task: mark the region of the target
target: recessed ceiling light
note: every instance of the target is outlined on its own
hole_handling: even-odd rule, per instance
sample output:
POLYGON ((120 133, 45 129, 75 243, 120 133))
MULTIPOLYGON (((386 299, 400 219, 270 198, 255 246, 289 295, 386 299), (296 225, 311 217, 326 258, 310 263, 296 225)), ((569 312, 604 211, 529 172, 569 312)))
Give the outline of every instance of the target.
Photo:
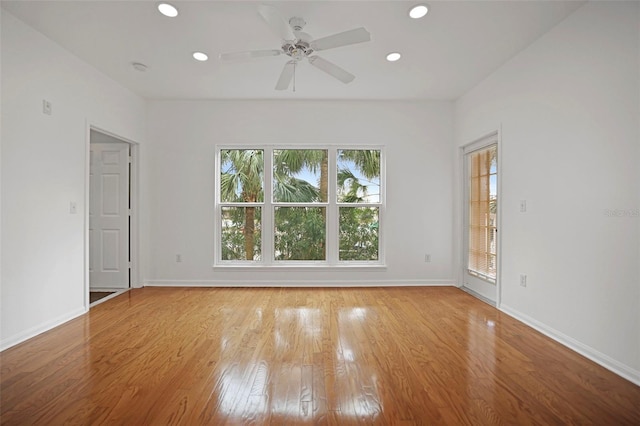
POLYGON ((416 19, 424 17, 428 12, 428 6, 424 4, 420 4, 422 5, 417 5, 412 8, 409 13, 409 17, 416 19))
POLYGON ((209 56, 202 52, 194 52, 193 54, 193 58, 199 61, 207 61, 209 56))
POLYGON ((396 52, 391 52, 393 53, 389 53, 386 57, 387 61, 393 62, 398 60, 401 58, 401 54, 396 52))
POLYGON ((158 10, 164 15, 168 17, 176 17, 178 14, 178 10, 172 5, 168 3, 160 3, 158 6, 158 10))

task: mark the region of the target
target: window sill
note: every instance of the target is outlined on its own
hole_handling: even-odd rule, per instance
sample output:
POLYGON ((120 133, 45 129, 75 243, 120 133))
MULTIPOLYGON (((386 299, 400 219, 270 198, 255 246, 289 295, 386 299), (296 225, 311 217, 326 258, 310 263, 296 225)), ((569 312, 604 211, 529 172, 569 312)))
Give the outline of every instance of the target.
POLYGON ((212 267, 214 271, 230 271, 247 272, 288 271, 311 272, 309 271, 322 272, 382 272, 387 270, 387 266, 383 264, 368 265, 360 264, 334 265, 321 265, 305 264, 287 265, 283 264, 269 265, 251 265, 229 264, 214 264, 212 267))
POLYGON ((490 277, 482 273, 469 269, 466 270, 469 275, 486 282, 489 284, 496 285, 496 278, 492 277, 490 277))

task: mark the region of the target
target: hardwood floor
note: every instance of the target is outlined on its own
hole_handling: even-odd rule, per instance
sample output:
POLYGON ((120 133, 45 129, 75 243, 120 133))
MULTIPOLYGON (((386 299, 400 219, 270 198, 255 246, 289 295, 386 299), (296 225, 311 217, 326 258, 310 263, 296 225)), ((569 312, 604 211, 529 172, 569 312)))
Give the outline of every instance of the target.
POLYGON ((383 424, 473 424, 561 424, 640 425, 640 388, 621 378, 463 292, 452 287, 432 288, 280 289, 150 288, 134 289, 96 306, 86 315, 1 353, 1 423, 6 425, 119 424, 133 425, 154 424, 383 424))
POLYGON ((90 291, 89 295, 89 299, 90 303, 93 303, 110 295, 116 292, 112 291, 106 292, 90 291))

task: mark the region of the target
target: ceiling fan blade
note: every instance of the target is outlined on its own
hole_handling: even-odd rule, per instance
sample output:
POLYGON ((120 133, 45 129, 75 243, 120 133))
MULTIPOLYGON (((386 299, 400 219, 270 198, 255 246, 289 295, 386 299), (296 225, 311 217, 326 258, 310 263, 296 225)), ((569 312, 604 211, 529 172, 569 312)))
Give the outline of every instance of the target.
POLYGON ((289 86, 294 75, 295 67, 295 61, 290 61, 285 64, 278 81, 275 87, 276 90, 286 90, 289 86))
POLYGON ((261 57, 278 56, 283 52, 281 50, 277 50, 267 50, 247 51, 227 53, 223 53, 218 56, 222 60, 230 60, 228 61, 239 60, 257 58, 261 57))
POLYGON ((350 73, 336 65, 318 56, 309 57, 309 62, 314 66, 327 73, 346 84, 349 83, 355 79, 354 75, 350 73))
POLYGON ((315 40, 311 43, 311 47, 316 51, 325 50, 338 47, 370 41, 371 40, 370 33, 363 27, 351 30, 325 37, 315 40))
POLYGON ((296 38, 288 22, 280 13, 277 9, 271 6, 261 5, 259 8, 259 14, 275 34, 279 36, 283 40, 295 40, 296 38))

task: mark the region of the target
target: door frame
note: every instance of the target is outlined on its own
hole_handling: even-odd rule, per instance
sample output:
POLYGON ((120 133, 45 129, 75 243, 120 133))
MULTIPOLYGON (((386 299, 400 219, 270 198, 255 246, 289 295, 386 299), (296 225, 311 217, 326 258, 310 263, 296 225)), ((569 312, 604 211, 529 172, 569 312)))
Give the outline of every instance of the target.
POLYGON ((91 145, 91 131, 95 131, 116 139, 130 146, 130 166, 129 181, 130 191, 129 195, 130 199, 129 252, 131 265, 130 272, 129 289, 142 287, 140 277, 139 252, 139 221, 138 217, 139 203, 139 144, 135 142, 87 121, 86 128, 85 159, 85 188, 84 219, 84 302, 85 310, 89 311, 90 275, 89 270, 90 264, 89 251, 90 247, 89 240, 90 177, 91 145))
POLYGON ((501 303, 502 295, 502 254, 503 250, 502 243, 502 237, 503 233, 502 224, 503 209, 502 186, 502 177, 503 173, 502 166, 502 135, 501 126, 498 127, 464 144, 458 148, 458 177, 460 182, 458 186, 460 205, 460 223, 459 235, 460 259, 458 283, 460 288, 467 290, 464 286, 464 277, 467 267, 466 263, 468 246, 468 241, 466 241, 467 233, 468 202, 467 198, 468 190, 468 178, 466 157, 468 149, 477 150, 487 147, 495 143, 497 146, 498 166, 497 181, 497 219, 496 224, 498 230, 497 235, 497 247, 498 247, 496 259, 497 263, 496 274, 496 298, 495 302, 477 293, 469 291, 475 296, 499 308, 501 303), (490 138, 494 138, 494 141, 486 141, 490 138))

